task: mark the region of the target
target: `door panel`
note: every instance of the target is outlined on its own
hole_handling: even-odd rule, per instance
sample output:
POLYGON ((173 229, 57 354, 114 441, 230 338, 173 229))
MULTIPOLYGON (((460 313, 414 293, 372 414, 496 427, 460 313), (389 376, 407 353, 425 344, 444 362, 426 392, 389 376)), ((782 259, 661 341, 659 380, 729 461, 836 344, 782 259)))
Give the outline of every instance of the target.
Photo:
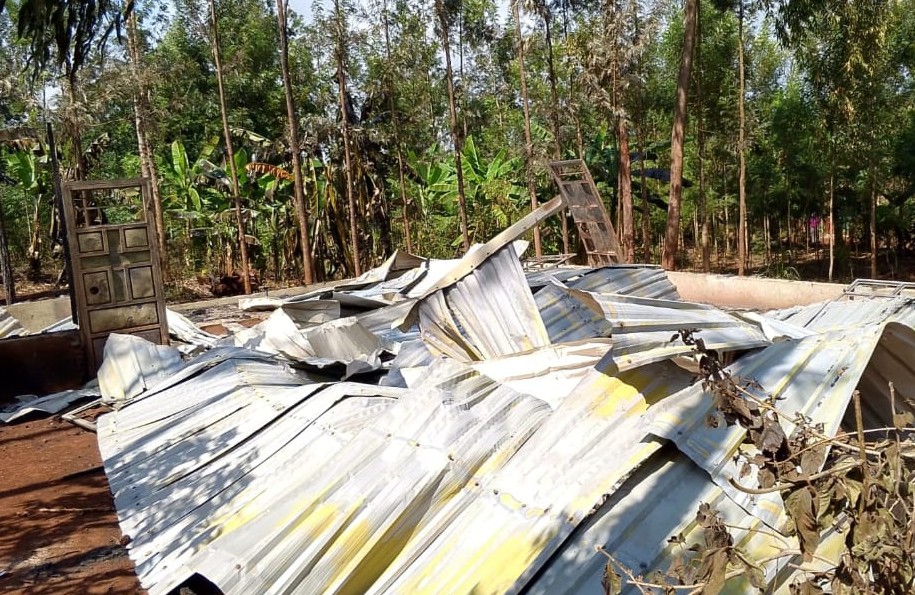
POLYGON ((71 254, 79 323, 90 366, 95 370, 101 364, 106 338, 112 332, 134 334, 161 344, 167 343, 168 335, 160 263, 149 203, 149 181, 145 179, 71 182, 64 185, 63 192, 67 228, 71 254))

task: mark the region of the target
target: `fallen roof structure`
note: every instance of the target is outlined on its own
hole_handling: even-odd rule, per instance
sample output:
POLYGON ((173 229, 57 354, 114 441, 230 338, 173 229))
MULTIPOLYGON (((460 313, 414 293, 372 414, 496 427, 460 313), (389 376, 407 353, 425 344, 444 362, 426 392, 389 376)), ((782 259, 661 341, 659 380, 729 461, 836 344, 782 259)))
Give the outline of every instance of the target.
MULTIPOLYGON (((117 397, 123 406, 98 420, 99 445, 122 527, 141 582, 152 594, 165 593, 197 574, 227 593, 600 593, 607 552, 640 574, 668 567, 676 554, 668 539, 681 534, 688 544, 700 538, 695 511, 705 502, 735 527, 738 544, 763 559, 786 546, 774 533, 787 523, 780 494, 751 495, 732 484, 751 457, 739 426, 707 423, 717 412, 696 372, 697 353, 680 332, 689 330, 761 393, 775 395, 785 433, 791 435, 796 414, 822 424, 826 435, 838 433, 854 389, 862 392, 868 422, 878 427, 891 417, 886 382, 896 381, 898 403, 915 403, 915 299, 899 295, 858 297, 765 315, 729 311, 681 300, 663 270, 653 267, 617 266, 525 272, 513 242, 524 225, 470 252, 463 260, 442 265, 402 255, 347 285, 284 301, 267 321, 173 368, 152 386, 160 363, 144 369, 142 349, 113 350, 105 364, 122 371, 102 384, 103 397, 117 397)), ((762 569, 776 592, 787 592, 797 568, 815 568, 798 557, 774 560, 762 569)), ((727 592, 748 592, 750 576, 730 580, 727 592)), ((830 535, 825 545, 836 553, 842 537, 830 535)))

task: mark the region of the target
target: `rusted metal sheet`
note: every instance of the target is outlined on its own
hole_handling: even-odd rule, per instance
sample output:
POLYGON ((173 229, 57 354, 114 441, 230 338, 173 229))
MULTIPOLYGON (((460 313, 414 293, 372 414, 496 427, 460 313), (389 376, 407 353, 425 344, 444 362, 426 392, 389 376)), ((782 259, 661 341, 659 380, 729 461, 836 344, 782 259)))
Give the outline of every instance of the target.
POLYGON ((63 186, 63 198, 73 271, 73 284, 88 363, 96 370, 101 364, 106 338, 113 332, 136 335, 156 343, 168 344, 168 330, 157 243, 149 204, 150 188, 148 179, 130 179, 126 180, 69 182, 63 186))
POLYGON ((580 159, 564 161, 554 161, 550 163, 550 171, 562 197, 568 206, 587 254, 589 266, 599 266, 620 262, 620 248, 613 225, 600 197, 593 179, 584 161, 580 159))

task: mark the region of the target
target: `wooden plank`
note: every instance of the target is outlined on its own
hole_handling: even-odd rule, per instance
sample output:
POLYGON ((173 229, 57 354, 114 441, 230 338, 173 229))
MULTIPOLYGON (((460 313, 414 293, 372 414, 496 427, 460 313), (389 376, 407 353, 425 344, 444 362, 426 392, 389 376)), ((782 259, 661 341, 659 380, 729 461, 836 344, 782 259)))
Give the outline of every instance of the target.
POLYGON ((618 263, 620 250, 615 231, 589 171, 584 161, 578 160, 555 161, 550 163, 551 176, 568 205, 588 257, 591 266, 618 263))

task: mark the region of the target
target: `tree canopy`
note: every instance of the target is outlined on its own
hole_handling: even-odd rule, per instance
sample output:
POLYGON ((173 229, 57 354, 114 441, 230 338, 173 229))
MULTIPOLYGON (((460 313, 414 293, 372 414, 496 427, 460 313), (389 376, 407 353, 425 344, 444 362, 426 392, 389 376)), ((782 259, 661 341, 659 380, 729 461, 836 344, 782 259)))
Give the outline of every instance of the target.
MULTIPOLYGON (((147 175, 156 177, 170 279, 217 275, 239 268, 242 241, 261 277, 279 283, 336 277, 353 275, 406 246, 423 255, 449 258, 492 235, 555 193, 545 167, 550 159, 585 158, 631 259, 660 263, 665 245, 671 249, 666 266, 777 275, 847 279, 864 276, 905 277, 903 259, 915 249, 915 0, 864 3, 851 0, 670 0, 528 1, 510 5, 489 0, 340 0, 305 16, 289 10, 278 23, 276 0, 215 0, 225 101, 220 103, 209 2, 174 0, 166 5, 136 0, 0 0, 0 58, 12 66, 0 79, 2 202, 13 260, 21 274, 46 274, 55 269, 44 121, 60 131, 62 162, 77 176, 108 178, 147 175), (695 49, 687 48, 686 8, 695 1, 695 49), (231 170, 236 169, 241 203, 235 213, 231 170), (680 109, 682 132, 671 137, 680 109), (677 110, 678 87, 689 89, 677 110)), ((543 254, 576 251, 578 238, 556 218, 539 229, 543 254)))

